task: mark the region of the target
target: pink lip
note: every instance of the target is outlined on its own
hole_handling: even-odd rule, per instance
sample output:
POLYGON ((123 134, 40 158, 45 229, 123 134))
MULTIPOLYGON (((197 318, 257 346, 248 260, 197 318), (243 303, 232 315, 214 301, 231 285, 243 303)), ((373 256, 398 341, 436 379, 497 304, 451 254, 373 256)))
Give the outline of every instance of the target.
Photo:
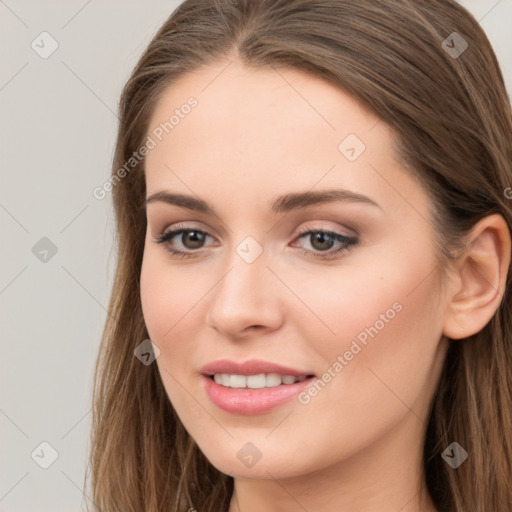
POLYGON ((275 387, 258 389, 236 388, 230 388, 217 384, 211 377, 203 376, 206 393, 215 405, 224 410, 231 413, 248 415, 265 413, 281 405, 291 399, 305 389, 311 382, 313 378, 307 378, 303 381, 288 385, 284 384, 275 387))
POLYGON ((205 390, 208 396, 216 406, 230 413, 248 415, 265 413, 287 402, 306 388, 311 382, 314 377, 312 372, 302 371, 263 361, 251 360, 241 363, 225 360, 219 360, 206 365, 202 369, 205 390), (263 373, 278 373, 282 375, 305 376, 311 376, 300 382, 289 384, 284 384, 275 387, 258 389, 230 388, 218 384, 210 377, 216 373, 224 373, 242 375, 251 375, 263 373))
POLYGON ((313 375, 313 372, 309 371, 302 371, 297 369, 291 368, 261 360, 250 360, 240 363, 225 359, 223 360, 218 360, 207 364, 201 369, 201 373, 205 375, 212 375, 218 373, 242 375, 254 375, 264 373, 277 373, 281 375, 291 375, 297 377, 313 375))

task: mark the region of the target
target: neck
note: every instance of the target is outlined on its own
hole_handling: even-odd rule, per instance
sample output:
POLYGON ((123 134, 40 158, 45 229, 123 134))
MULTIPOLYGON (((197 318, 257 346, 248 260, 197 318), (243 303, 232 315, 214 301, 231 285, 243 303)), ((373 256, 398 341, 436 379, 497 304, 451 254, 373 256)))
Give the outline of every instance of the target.
POLYGON ((270 478, 262 479, 247 479, 235 478, 233 494, 228 512, 255 512, 263 510, 267 512, 294 512, 306 510, 320 510, 327 512, 438 512, 427 490, 423 467, 423 441, 421 433, 423 426, 417 417, 411 414, 407 422, 417 423, 413 429, 410 425, 403 425, 388 433, 386 437, 360 451, 348 458, 331 466, 310 472, 304 475, 280 477, 272 474, 272 470, 266 471, 270 478))

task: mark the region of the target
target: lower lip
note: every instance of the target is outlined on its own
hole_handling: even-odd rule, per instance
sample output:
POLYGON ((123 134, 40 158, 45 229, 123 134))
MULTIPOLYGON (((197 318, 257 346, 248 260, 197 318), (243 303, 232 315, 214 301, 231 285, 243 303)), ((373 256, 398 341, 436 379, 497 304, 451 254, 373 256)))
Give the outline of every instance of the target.
POLYGON ((281 405, 290 400, 306 388, 312 381, 314 377, 309 377, 302 381, 292 384, 283 384, 273 387, 256 389, 238 388, 230 388, 218 384, 210 377, 204 376, 206 393, 214 404, 225 411, 236 414, 243 414, 248 415, 265 413, 281 405))

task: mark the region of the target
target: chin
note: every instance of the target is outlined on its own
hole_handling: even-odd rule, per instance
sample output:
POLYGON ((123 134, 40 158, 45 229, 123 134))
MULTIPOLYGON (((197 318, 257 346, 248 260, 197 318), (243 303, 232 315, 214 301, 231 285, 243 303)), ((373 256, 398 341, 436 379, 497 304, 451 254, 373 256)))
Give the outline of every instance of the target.
POLYGON ((203 453, 212 465, 221 472, 235 478, 250 479, 279 479, 296 477, 318 468, 309 468, 305 460, 301 463, 295 459, 293 453, 276 453, 275 448, 269 448, 256 451, 257 450, 254 446, 247 443, 239 447, 240 443, 234 442, 235 447, 226 449, 225 451, 212 453, 211 450, 203 451, 203 453))

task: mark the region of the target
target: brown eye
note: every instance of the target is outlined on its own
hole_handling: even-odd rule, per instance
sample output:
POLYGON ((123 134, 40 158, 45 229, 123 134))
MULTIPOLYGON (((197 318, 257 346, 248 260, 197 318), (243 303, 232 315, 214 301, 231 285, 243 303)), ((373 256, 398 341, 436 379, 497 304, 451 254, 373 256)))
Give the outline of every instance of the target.
POLYGON ((347 236, 337 232, 326 229, 304 229, 299 232, 298 240, 303 239, 309 241, 310 249, 302 247, 299 248, 302 253, 318 258, 330 258, 348 251, 358 243, 357 238, 347 236), (338 246, 333 248, 337 242, 338 246))
POLYGON ((204 243, 205 239, 205 233, 200 231, 192 230, 187 230, 182 232, 181 237, 181 241, 185 248, 190 249, 196 249, 201 248, 204 243))
POLYGON ((202 248, 205 243, 206 239, 210 235, 200 230, 191 228, 179 228, 181 229, 170 230, 159 235, 155 238, 155 242, 159 244, 163 244, 169 252, 176 255, 181 254, 185 256, 190 255, 202 248))
POLYGON ((316 249, 320 251, 324 251, 330 249, 334 242, 333 238, 329 234, 322 232, 317 232, 312 235, 310 239, 311 246, 316 249))

